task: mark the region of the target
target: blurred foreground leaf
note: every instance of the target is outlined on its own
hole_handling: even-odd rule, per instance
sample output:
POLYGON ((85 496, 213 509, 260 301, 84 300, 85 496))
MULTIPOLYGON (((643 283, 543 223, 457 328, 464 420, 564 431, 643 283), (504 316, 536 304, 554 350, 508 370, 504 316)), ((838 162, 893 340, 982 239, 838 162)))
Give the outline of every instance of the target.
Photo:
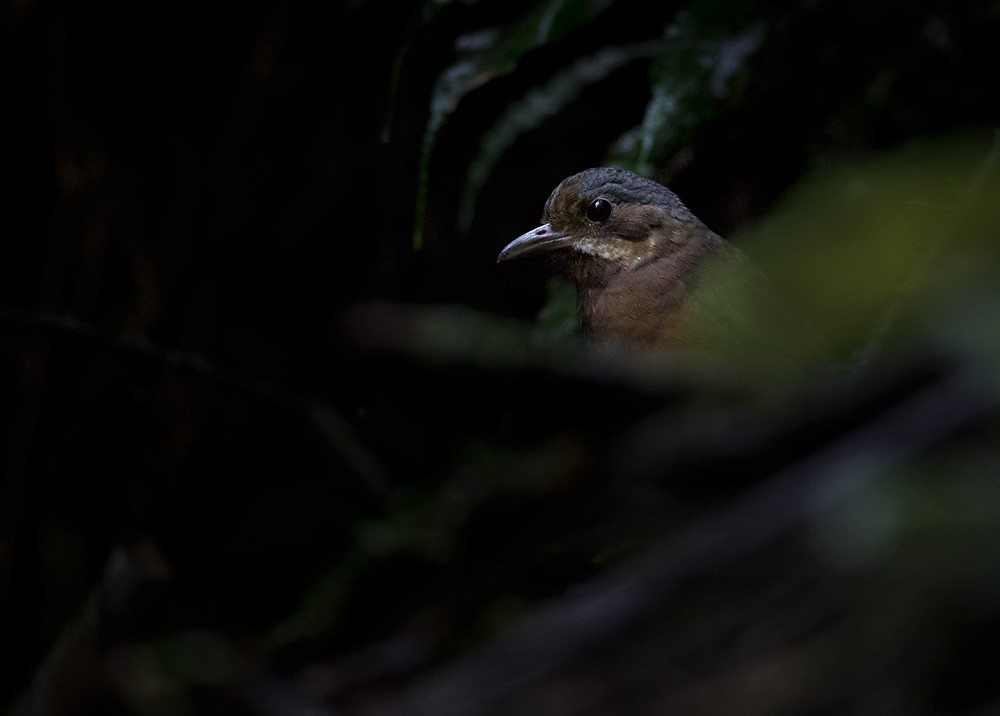
POLYGON ((996 271, 1000 229, 1000 174, 996 162, 996 148, 982 134, 911 145, 893 151, 819 168, 790 191, 781 204, 758 224, 732 239, 747 252, 816 326, 825 335, 839 360, 846 364, 871 342, 885 340, 885 350, 905 350, 918 338, 936 306, 962 293, 973 275, 996 271))

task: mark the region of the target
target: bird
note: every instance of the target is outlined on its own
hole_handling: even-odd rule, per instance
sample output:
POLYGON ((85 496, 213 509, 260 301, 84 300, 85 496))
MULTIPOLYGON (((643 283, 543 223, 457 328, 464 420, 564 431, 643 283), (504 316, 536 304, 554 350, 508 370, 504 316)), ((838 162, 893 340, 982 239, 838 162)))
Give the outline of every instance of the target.
POLYGON ((574 174, 558 184, 545 203, 541 225, 517 237, 501 250, 497 263, 539 255, 553 256, 577 291, 577 312, 584 336, 600 343, 635 348, 695 352, 783 366, 809 363, 817 352, 823 352, 821 339, 768 278, 747 256, 697 218, 671 189, 620 167, 596 167, 574 174))

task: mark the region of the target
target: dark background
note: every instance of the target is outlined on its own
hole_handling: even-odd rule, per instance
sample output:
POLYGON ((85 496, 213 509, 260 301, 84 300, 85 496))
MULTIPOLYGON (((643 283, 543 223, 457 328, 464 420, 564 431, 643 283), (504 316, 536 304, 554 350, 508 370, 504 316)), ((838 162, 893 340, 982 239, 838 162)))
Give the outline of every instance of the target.
POLYGON ((0 625, 5 664, 0 696, 14 713, 579 713, 985 713, 998 702, 997 467, 996 207, 1000 2, 679 3, 639 1, 246 3, 226 9, 189 3, 46 3, 27 0, 3 6, 5 228, 0 249, 0 625), (496 266, 499 249, 536 223, 547 194, 567 174, 612 161, 663 180, 712 228, 767 255, 806 257, 785 268, 784 282, 835 329, 834 344, 849 355, 914 282, 920 284, 882 358, 859 376, 734 390, 726 377, 601 364, 566 332, 566 287, 548 282, 544 262, 496 266), (912 250, 903 267, 854 286, 855 268, 897 239, 912 250), (677 99, 663 126, 628 134, 657 114, 657 92, 677 99), (618 69, 587 74, 580 61, 620 51, 618 69), (718 50, 733 37, 754 38, 745 57, 718 50), (496 133, 508 140, 492 164, 482 159, 496 133), (816 295, 824 284, 842 288, 846 303, 816 295), (472 167, 485 167, 479 192, 467 195, 472 167), (576 89, 562 96, 551 81, 562 73, 576 89), (504 121, 529 96, 521 125, 504 121), (856 260, 836 265, 830 245, 856 260), (724 58, 734 70, 712 85, 724 58), (590 612, 572 600, 597 595, 590 612))

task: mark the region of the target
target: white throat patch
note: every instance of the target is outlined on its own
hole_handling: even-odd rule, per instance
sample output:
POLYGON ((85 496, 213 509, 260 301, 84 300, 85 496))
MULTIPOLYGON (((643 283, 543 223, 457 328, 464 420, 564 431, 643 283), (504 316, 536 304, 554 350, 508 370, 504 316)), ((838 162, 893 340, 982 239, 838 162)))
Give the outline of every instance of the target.
POLYGON ((620 239, 616 239, 612 241, 598 239, 590 237, 585 237, 575 241, 572 247, 576 250, 612 263, 620 265, 629 270, 653 257, 654 253, 654 242, 652 238, 639 242, 630 242, 620 239))

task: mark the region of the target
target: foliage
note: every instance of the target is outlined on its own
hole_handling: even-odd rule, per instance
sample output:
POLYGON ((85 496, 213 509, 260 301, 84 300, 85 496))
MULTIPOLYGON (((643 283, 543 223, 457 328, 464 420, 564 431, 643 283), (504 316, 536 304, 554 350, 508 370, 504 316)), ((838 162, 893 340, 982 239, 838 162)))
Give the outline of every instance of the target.
MULTIPOLYGON (((603 714, 608 713, 989 713, 1000 704, 992 642, 1000 626, 997 569, 1000 260, 1000 140, 996 135, 999 3, 819 2, 754 6, 732 1, 536 0, 395 5, 361 0, 339 4, 278 3, 215 16, 203 10, 19 5, 8 12, 4 51, 23 72, 11 88, 9 233, 0 251, 0 630, 10 666, 0 692, 11 713, 603 714), (572 289, 534 265, 496 266, 499 247, 533 226, 547 194, 561 177, 602 160, 666 181, 699 216, 738 245, 822 338, 832 362, 764 373, 702 356, 607 352, 577 336, 572 289)), ((702 297, 747 308, 751 349, 769 353, 788 336, 761 301, 738 286, 702 297)))

